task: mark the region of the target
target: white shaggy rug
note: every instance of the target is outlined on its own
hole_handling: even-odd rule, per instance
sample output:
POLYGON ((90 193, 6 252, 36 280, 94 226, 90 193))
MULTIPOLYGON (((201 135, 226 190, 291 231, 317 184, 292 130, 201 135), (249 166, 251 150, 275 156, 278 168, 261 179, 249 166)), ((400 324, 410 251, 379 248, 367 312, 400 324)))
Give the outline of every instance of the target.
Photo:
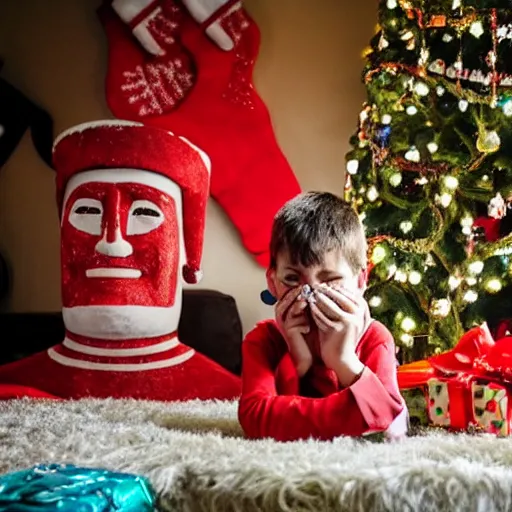
POLYGON ((0 472, 7 472, 46 462, 68 463, 126 471, 147 476, 158 493, 158 510, 230 512, 275 511, 406 511, 410 512, 437 511, 491 512, 512 510, 512 439, 499 439, 489 436, 460 436, 437 434, 410 438, 398 444, 387 444, 341 438, 333 442, 306 442, 284 443, 244 440, 236 419, 236 404, 228 402, 163 403, 107 400, 86 400, 71 402, 17 400, 0 403, 0 472))

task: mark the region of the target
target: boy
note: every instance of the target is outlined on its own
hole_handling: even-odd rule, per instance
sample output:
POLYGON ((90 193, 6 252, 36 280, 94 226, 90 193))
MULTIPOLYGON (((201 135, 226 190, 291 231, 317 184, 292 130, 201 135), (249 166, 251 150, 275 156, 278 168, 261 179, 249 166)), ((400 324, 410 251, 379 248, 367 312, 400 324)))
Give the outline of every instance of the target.
POLYGON ((362 295, 366 287, 367 245, 360 219, 350 205, 333 194, 312 192, 298 196, 284 205, 275 217, 270 245, 271 263, 266 275, 269 290, 277 300, 275 311, 276 320, 261 321, 246 337, 243 343, 242 394, 239 405, 239 420, 247 436, 251 438, 271 437, 279 441, 313 438, 327 440, 343 435, 356 436, 385 431, 392 437, 402 437, 407 431, 407 413, 397 385, 395 347, 391 333, 381 324, 371 319, 368 306, 362 295))

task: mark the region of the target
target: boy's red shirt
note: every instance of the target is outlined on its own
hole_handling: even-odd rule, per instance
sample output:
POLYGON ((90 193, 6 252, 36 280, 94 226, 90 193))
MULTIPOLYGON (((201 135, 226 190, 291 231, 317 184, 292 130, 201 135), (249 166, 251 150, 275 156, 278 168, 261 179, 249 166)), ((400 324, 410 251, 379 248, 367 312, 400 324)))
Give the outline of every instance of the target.
POLYGON ((308 438, 328 440, 341 435, 358 436, 371 432, 386 430, 405 406, 399 391, 396 372, 395 344, 391 334, 384 325, 376 321, 371 323, 359 342, 356 351, 365 368, 359 379, 348 388, 341 388, 336 375, 322 364, 315 364, 300 381, 285 342, 274 320, 260 322, 246 337, 242 346, 243 363, 242 380, 242 391, 238 413, 240 422, 248 438, 273 438, 279 441, 289 441, 308 438))

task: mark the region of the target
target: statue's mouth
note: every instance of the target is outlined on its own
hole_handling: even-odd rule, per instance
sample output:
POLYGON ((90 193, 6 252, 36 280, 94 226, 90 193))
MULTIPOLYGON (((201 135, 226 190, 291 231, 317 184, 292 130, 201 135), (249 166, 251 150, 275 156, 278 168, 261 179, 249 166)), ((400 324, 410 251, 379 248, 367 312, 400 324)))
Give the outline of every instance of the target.
POLYGON ((89 278, 106 278, 137 279, 141 277, 142 273, 139 269, 111 267, 109 268, 98 268, 90 269, 86 270, 86 276, 89 278))

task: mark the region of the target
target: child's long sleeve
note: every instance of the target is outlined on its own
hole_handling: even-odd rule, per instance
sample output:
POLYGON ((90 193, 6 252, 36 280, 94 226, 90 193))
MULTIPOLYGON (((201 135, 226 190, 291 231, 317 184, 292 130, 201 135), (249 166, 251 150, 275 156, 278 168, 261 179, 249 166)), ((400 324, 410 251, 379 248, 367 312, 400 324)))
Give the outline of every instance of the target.
POLYGON ((326 440, 343 435, 358 436, 371 431, 385 431, 404 407, 397 385, 394 344, 391 334, 381 323, 373 322, 359 343, 357 352, 365 368, 361 376, 352 386, 323 398, 309 398, 298 396, 279 396, 276 391, 275 368, 282 353, 282 349, 271 332, 271 322, 261 322, 245 339, 242 346, 243 360, 243 388, 239 406, 239 420, 247 436, 251 438, 270 437, 280 441, 287 441, 311 437, 326 440))

